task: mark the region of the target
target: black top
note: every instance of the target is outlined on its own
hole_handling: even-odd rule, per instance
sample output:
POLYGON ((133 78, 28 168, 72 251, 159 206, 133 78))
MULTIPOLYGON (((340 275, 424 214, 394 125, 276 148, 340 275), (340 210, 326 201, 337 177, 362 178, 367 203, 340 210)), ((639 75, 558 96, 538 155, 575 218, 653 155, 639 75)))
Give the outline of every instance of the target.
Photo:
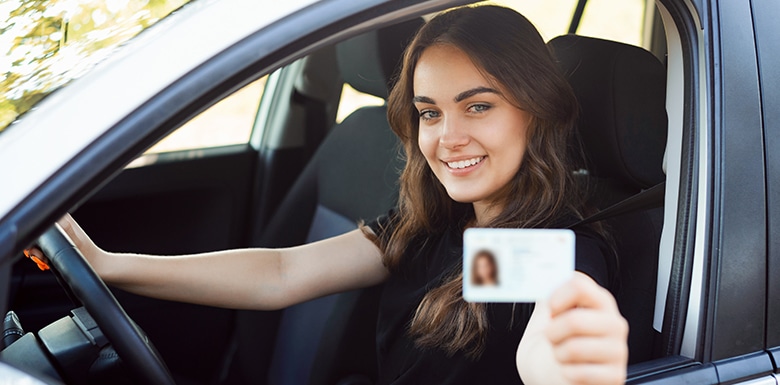
MULTIPOLYGON (((533 310, 533 304, 508 304, 500 303, 488 304, 487 308, 490 325, 484 352, 479 359, 473 360, 459 352, 449 358, 442 349, 419 349, 407 332, 414 313, 427 291, 440 285, 444 278, 454 271, 462 268, 462 229, 457 226, 452 226, 440 234, 426 237, 427 242, 417 242, 409 247, 398 271, 393 272, 386 282, 379 307, 377 330, 377 351, 379 362, 378 384, 452 384, 522 384, 516 369, 515 356, 517 347, 533 310)), ((606 257, 609 250, 603 240, 589 233, 576 230, 576 270, 583 272, 606 288, 609 276, 606 257)), ((389 236, 392 231, 390 220, 385 216, 367 225, 380 237, 389 236)))

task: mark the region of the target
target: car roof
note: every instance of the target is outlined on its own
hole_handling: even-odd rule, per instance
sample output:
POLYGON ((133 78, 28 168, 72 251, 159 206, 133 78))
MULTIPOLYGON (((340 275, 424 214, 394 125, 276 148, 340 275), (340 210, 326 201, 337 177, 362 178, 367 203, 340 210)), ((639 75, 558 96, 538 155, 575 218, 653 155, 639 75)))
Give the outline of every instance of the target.
POLYGON ((315 2, 314 0, 288 0, 277 2, 273 6, 252 0, 205 0, 192 3, 135 38, 90 72, 50 95, 0 135, 0 180, 11 181, 0 192, 0 219, 4 216, 66 163, 123 118, 154 96, 205 61, 251 34, 315 2))

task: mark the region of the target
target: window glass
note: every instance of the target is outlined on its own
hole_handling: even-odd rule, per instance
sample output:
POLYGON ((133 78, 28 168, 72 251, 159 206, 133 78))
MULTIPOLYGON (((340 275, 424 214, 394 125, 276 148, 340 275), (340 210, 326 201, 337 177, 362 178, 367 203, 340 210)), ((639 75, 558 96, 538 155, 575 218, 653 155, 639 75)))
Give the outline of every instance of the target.
MULTIPOLYGON (((644 15, 647 0, 588 0, 576 34, 623 42, 627 44, 642 46, 644 15)), ((493 3, 513 8, 528 18, 539 30, 546 41, 567 33, 575 9, 577 4, 577 0, 500 0, 493 3)))
POLYGON ((644 46, 643 37, 643 25, 646 0, 588 0, 577 33, 579 35, 601 38, 638 46, 644 46))
POLYGON ((336 123, 341 123, 350 114, 359 108, 370 106, 379 106, 384 105, 385 101, 382 99, 372 95, 366 94, 356 90, 347 84, 345 83, 343 87, 336 118, 336 123))
POLYGON ((567 33, 571 18, 577 4, 577 0, 500 0, 491 2, 491 3, 508 7, 513 9, 522 14, 535 25, 542 35, 545 41, 547 41, 557 36, 567 33))
POLYGON ((260 100, 262 96, 267 76, 265 76, 230 95, 201 113, 180 127, 147 151, 147 154, 240 144, 248 142, 251 134, 260 100))

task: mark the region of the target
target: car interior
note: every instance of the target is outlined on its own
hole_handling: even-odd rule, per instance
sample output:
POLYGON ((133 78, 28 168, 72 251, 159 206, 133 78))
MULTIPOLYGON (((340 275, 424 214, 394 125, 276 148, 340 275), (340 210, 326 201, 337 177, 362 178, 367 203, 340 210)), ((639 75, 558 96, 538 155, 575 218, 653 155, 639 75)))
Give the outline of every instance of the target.
MULTIPOLYGON (((313 242, 356 229, 362 221, 370 221, 394 207, 398 192, 397 176, 403 166, 400 144, 387 123, 385 106, 361 106, 337 123, 336 117, 344 84, 363 94, 386 100, 405 45, 425 20, 417 18, 377 29, 320 49, 270 74, 255 119, 255 128, 248 143, 159 154, 142 166, 126 168, 72 213, 97 244, 106 250, 171 255, 246 247, 284 247, 313 242)), ((316 299, 279 311, 234 310, 157 300, 111 289, 128 314, 147 333, 179 384, 371 384, 376 375, 375 326, 381 286, 316 299)), ((547 43, 574 89, 581 107, 577 130, 587 167, 574 171, 587 185, 589 203, 601 210, 664 182, 668 124, 666 94, 667 62, 662 23, 652 22, 654 39, 649 49, 597 38, 565 33, 547 43)), ((637 372, 643 363, 663 356, 660 332, 653 328, 659 249, 664 219, 663 202, 612 216, 603 221, 615 244, 620 282, 615 294, 621 311, 630 323, 630 363, 637 372)), ((8 308, 14 310, 25 330, 36 332, 67 314, 74 306, 52 273, 39 271, 34 264, 22 259, 13 266, 8 308)))

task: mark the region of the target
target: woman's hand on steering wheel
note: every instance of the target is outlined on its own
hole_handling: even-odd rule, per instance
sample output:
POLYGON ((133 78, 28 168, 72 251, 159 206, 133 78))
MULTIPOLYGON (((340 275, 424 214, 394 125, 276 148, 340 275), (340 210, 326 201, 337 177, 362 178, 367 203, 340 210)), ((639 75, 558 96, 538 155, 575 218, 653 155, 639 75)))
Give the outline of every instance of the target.
MULTIPOLYGON (((104 262, 107 258, 107 253, 96 245, 70 214, 65 214, 57 223, 65 232, 76 247, 82 254, 99 276, 103 277, 104 269, 101 268, 106 264, 104 262)), ((48 260, 45 254, 37 247, 33 247, 24 251, 25 255, 34 261, 38 265, 41 270, 48 270, 48 260)))

